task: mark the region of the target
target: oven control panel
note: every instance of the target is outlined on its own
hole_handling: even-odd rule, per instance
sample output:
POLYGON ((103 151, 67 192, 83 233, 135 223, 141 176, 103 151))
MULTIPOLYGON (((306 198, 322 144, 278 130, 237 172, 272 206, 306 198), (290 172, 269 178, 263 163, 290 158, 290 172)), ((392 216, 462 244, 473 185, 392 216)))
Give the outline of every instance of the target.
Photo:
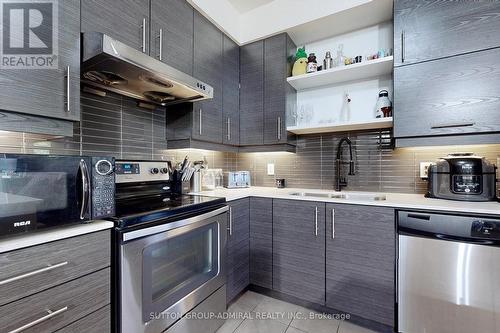
POLYGON ((151 181, 168 181, 170 178, 168 166, 168 161, 117 161, 115 165, 116 175, 116 183, 144 182, 151 181))

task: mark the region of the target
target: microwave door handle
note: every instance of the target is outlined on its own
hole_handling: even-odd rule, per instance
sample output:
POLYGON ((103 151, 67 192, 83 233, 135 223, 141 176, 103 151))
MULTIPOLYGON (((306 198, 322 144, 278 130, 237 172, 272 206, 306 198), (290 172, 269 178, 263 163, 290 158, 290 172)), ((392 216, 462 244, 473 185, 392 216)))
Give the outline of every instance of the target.
POLYGON ((79 164, 80 170, 82 177, 82 200, 80 214, 80 220, 84 220, 86 216, 87 216, 90 198, 89 178, 89 174, 88 170, 87 165, 84 159, 82 159, 79 164))

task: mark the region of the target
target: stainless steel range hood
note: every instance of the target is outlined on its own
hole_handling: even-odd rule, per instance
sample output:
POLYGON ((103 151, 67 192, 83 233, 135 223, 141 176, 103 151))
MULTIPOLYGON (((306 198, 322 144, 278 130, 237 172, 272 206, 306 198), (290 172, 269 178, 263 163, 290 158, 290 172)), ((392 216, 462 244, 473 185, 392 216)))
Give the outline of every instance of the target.
POLYGON ((104 34, 96 32, 87 32, 82 35, 83 44, 82 67, 82 82, 88 85, 159 105, 168 105, 183 102, 191 102, 213 98, 213 87, 167 65, 162 62, 116 40, 104 34))

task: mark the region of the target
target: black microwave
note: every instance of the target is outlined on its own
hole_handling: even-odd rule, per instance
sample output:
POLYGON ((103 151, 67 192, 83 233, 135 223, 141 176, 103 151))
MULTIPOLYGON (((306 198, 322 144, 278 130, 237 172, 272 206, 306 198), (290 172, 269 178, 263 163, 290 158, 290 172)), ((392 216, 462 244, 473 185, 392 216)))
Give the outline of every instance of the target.
POLYGON ((69 224, 84 223, 90 220, 114 216, 115 211, 114 194, 114 158, 105 157, 65 156, 48 155, 0 154, 0 237, 23 232, 27 232, 69 224))

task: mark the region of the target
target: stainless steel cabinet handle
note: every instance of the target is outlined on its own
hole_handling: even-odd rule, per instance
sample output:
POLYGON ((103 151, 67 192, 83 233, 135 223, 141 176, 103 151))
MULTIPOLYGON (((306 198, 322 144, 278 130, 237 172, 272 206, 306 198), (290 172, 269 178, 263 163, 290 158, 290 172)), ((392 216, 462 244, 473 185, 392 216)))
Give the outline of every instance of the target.
POLYGON ((232 233, 232 209, 233 208, 229 207, 229 226, 228 231, 229 229, 229 234, 231 237, 232 233))
POLYGON ((69 263, 66 261, 54 265, 50 265, 46 267, 39 269, 26 273, 10 278, 0 281, 0 286, 13 282, 26 278, 43 273, 49 271, 53 270, 60 267, 67 265, 69 263))
POLYGON ((277 124, 278 128, 277 135, 278 140, 281 140, 281 117, 278 117, 277 120, 277 124))
POLYGON ((230 141, 231 139, 231 120, 229 116, 227 119, 227 140, 230 141))
POLYGON ((319 235, 318 234, 318 207, 315 207, 315 236, 319 235))
POLYGON ((163 35, 163 29, 159 29, 159 37, 158 35, 159 41, 159 51, 158 58, 161 62, 162 60, 162 51, 163 35))
POLYGON ((332 230, 332 239, 335 239, 335 209, 332 209, 332 226, 331 224, 332 230))
POLYGON ((47 310, 46 311, 48 314, 27 324, 20 327, 9 332, 10 333, 17 333, 21 332, 38 324, 48 320, 68 310, 67 306, 55 311, 47 310))
POLYGON ((67 65, 65 78, 66 82, 66 112, 70 112, 70 66, 68 66, 67 65))
POLYGON ((405 59, 405 32, 406 31, 402 30, 401 35, 401 62, 404 63, 405 59))
POLYGON ((200 107, 199 112, 199 134, 201 137, 202 133, 202 110, 200 107))
POLYGON ((142 27, 141 25, 142 31, 142 52, 145 53, 146 53, 146 18, 143 18, 142 27))
POLYGON ((438 129, 451 128, 466 127, 470 127, 475 125, 475 123, 473 122, 468 122, 466 123, 458 123, 442 124, 438 124, 431 127, 431 129, 438 129))

